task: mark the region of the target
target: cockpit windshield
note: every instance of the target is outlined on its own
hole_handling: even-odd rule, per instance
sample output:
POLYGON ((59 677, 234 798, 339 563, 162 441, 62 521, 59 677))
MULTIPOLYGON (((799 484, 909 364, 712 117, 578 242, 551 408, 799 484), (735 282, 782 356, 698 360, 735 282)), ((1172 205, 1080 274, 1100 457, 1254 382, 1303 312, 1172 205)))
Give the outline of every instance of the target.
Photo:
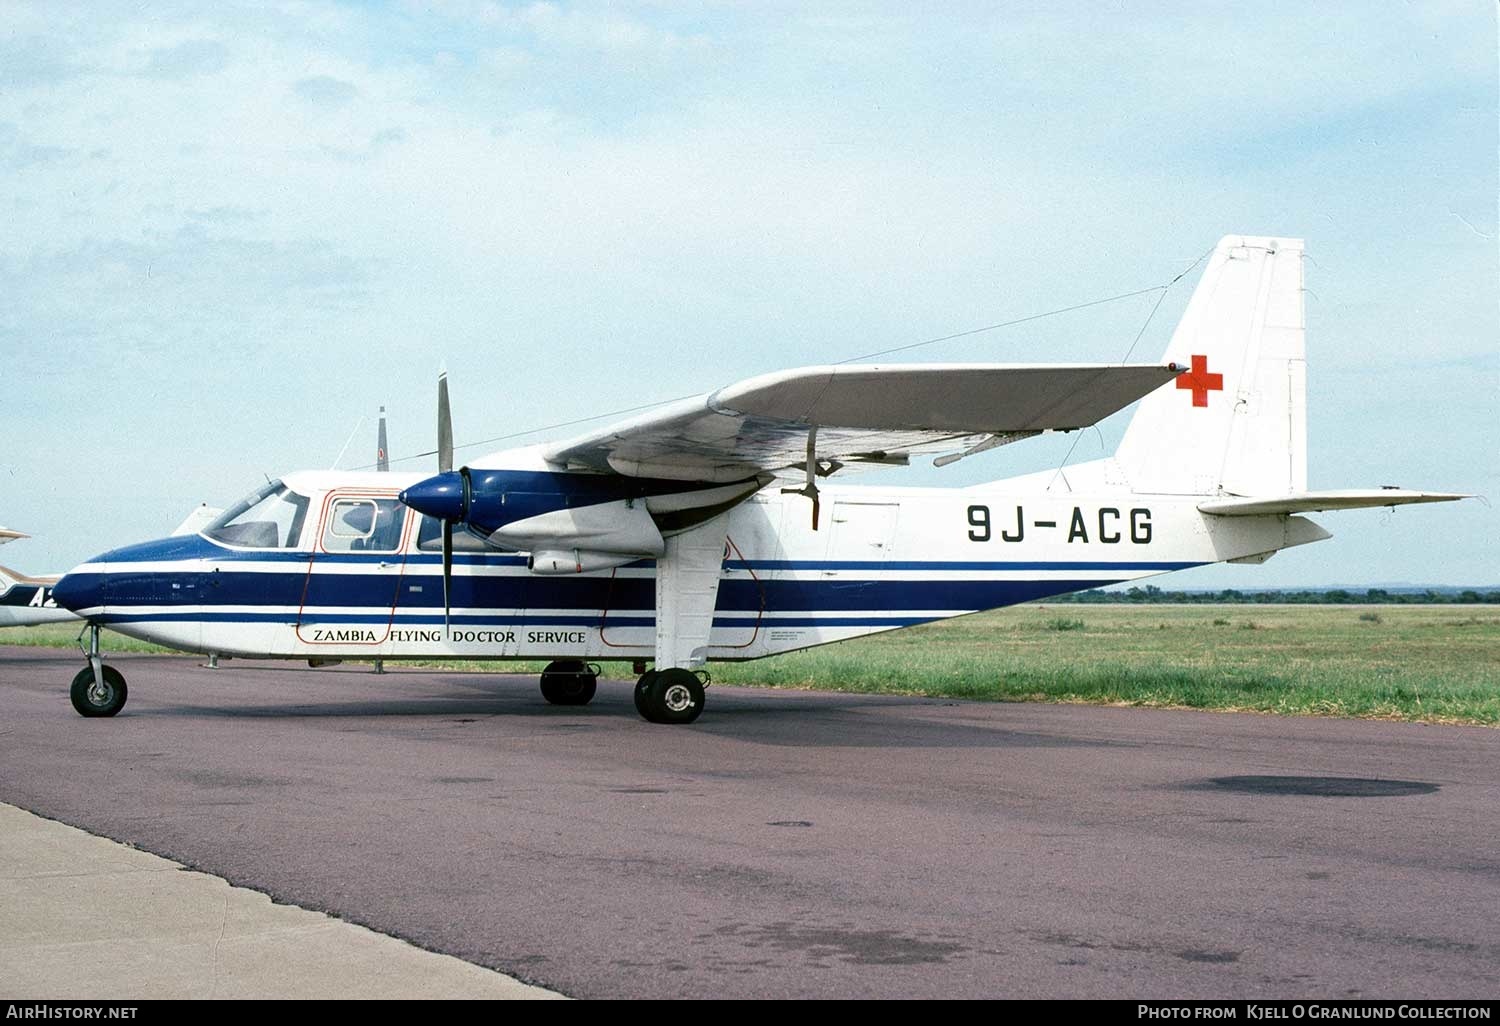
POLYGON ((309 498, 290 491, 278 479, 247 496, 219 516, 202 532, 206 537, 232 545, 254 548, 294 548, 299 541, 309 504, 309 498))

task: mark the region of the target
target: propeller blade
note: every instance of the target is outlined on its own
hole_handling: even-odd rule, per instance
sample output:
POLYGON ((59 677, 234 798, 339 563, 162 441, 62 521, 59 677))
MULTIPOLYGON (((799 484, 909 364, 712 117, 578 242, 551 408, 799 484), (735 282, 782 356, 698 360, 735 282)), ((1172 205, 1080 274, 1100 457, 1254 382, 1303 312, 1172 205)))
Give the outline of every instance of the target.
POLYGON ((451 603, 450 595, 453 553, 453 527, 451 521, 444 520, 442 524, 442 565, 445 637, 450 634, 450 621, 451 603))
POLYGON ((445 369, 440 372, 438 387, 438 469, 441 474, 452 470, 453 460, 453 434, 447 382, 447 374, 445 369))

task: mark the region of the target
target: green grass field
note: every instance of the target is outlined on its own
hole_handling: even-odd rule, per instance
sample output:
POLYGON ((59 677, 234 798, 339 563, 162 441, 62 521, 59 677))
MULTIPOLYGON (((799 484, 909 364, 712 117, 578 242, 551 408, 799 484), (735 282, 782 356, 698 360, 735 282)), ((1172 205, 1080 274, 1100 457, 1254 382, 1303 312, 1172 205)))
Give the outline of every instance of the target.
MULTIPOLYGON (((723 683, 992 700, 1077 702, 1342 716, 1500 725, 1500 606, 1119 606, 1027 605, 748 663, 710 665, 713 680, 723 683)), ((58 626, 0 631, 0 643, 71 645, 78 627, 58 626)), ((431 663, 469 671, 529 672, 537 663, 431 663)), ((105 646, 112 650, 153 651, 151 647, 110 634, 105 646)), ((605 673, 622 673, 615 663, 605 673)))
POLYGON ((1118 606, 1026 605, 748 664, 712 667, 716 681, 984 699, 1097 703, 1500 724, 1500 607, 1118 606))

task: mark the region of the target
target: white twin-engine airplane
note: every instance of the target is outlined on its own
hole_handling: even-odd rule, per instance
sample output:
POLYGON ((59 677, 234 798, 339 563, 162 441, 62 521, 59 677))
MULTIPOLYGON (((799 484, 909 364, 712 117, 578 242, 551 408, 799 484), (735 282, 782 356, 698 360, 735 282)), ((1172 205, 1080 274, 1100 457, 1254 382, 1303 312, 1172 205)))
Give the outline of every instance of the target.
POLYGON ((125 681, 99 657, 98 626, 195 653, 314 661, 450 657, 552 660, 540 678, 544 698, 562 706, 588 703, 595 693, 599 659, 635 663, 637 710, 652 723, 692 723, 704 708, 703 665, 710 660, 747 660, 1209 563, 1261 563, 1280 549, 1330 537, 1302 512, 1449 500, 1463 496, 1393 489, 1308 492, 1306 485, 1302 241, 1229 236, 1218 243, 1161 363, 1145 365, 950 364, 814 367, 763 375, 558 443, 498 452, 454 471, 445 379, 440 382, 438 475, 297 472, 252 493, 199 533, 112 550, 74 569, 54 588, 55 599, 90 622, 89 661, 71 685, 74 705, 85 716, 113 716, 126 701, 125 681), (847 487, 822 483, 861 468, 905 465, 917 455, 938 454, 938 464, 1041 433, 1086 428, 1139 399, 1140 404, 1114 457, 968 488, 847 487))

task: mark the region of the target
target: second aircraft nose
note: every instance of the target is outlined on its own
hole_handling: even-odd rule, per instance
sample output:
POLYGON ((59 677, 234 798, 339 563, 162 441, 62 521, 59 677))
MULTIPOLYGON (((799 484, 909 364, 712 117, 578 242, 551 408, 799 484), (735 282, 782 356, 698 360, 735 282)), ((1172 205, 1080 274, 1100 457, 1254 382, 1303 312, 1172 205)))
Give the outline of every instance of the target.
POLYGON ((51 595, 56 604, 73 612, 86 616, 90 612, 102 610, 105 604, 105 574, 101 565, 93 563, 88 570, 75 570, 63 576, 52 589, 51 595))

